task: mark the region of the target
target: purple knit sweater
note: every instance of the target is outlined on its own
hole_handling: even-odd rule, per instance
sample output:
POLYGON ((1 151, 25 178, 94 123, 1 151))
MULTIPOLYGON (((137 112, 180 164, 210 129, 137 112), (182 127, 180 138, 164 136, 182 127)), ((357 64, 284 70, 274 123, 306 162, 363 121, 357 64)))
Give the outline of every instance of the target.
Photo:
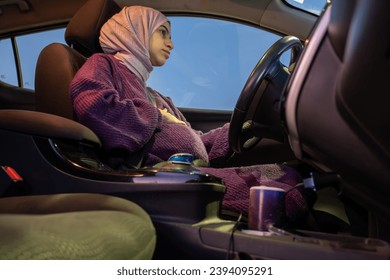
MULTIPOLYGON (((151 165, 168 159, 172 154, 180 152, 192 153, 195 157, 211 163, 224 160, 232 154, 228 142, 229 124, 205 133, 193 130, 182 114, 173 104, 169 98, 163 96, 150 88, 146 89, 145 85, 138 77, 111 55, 105 54, 96 54, 89 58, 78 72, 72 82, 70 91, 74 109, 79 121, 94 131, 100 138, 104 148, 108 150, 120 148, 134 153, 148 143, 152 143, 147 152, 147 165, 151 165), (165 109, 179 119, 186 122, 187 126, 170 123, 163 117, 158 109, 165 109), (155 101, 154 105, 147 96, 148 90, 155 101)), ((291 190, 301 179, 297 172, 287 166, 273 165, 261 165, 248 167, 219 169, 213 168, 200 168, 205 172, 222 178, 228 189, 223 202, 225 207, 244 212, 248 210, 249 187, 256 185, 266 185, 280 187, 291 190)), ((288 216, 295 217, 305 209, 305 203, 299 192, 292 191, 288 193, 290 198, 286 200, 286 208, 288 216)))

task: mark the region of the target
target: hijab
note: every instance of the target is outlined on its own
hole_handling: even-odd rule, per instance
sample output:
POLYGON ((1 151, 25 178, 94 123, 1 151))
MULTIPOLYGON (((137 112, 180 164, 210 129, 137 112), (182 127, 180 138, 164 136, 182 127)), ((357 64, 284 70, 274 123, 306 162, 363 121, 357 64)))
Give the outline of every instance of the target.
POLYGON ((150 73, 153 69, 150 59, 149 50, 149 40, 154 31, 168 20, 162 13, 149 7, 137 6, 128 6, 123 8, 120 12, 116 14, 102 26, 100 33, 99 41, 104 53, 113 54, 122 63, 142 80, 146 82, 149 77, 150 73))

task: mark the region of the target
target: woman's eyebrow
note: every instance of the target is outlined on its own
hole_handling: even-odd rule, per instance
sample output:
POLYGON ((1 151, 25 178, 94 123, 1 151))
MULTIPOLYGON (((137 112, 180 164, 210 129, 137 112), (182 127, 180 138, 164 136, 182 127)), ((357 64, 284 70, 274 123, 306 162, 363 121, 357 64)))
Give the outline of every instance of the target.
POLYGON ((170 32, 168 28, 166 26, 162 25, 159 27, 163 27, 168 33, 169 35, 170 33, 170 32))

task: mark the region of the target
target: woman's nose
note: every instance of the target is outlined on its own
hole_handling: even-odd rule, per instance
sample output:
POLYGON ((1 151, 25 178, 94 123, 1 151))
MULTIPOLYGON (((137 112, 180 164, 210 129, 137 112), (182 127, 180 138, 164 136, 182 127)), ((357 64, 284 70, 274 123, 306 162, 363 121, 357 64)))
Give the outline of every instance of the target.
POLYGON ((174 47, 174 45, 171 39, 167 39, 166 43, 166 47, 167 46, 172 50, 174 47))

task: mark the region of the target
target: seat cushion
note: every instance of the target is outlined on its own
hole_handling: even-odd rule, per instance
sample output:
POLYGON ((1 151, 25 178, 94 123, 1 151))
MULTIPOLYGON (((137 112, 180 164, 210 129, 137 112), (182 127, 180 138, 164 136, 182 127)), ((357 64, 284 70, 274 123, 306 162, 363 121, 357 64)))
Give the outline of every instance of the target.
POLYGON ((0 259, 62 259, 66 260, 95 259, 152 259, 156 243, 156 236, 154 227, 147 213, 140 207, 134 203, 120 198, 96 194, 62 194, 54 195, 0 198, 0 259))

